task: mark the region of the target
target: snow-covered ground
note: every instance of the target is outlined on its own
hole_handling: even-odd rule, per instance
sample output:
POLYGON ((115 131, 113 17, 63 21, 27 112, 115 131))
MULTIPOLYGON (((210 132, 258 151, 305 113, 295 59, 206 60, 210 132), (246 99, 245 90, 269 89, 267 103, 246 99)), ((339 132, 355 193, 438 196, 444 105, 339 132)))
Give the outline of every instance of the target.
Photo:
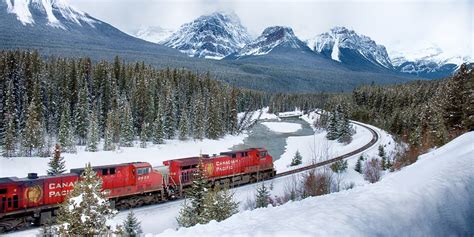
POLYGON ((302 125, 300 124, 293 123, 287 122, 263 122, 262 124, 268 128, 269 129, 277 133, 292 133, 302 129, 302 125))
POLYGON ((474 198, 474 147, 472 143, 474 139, 474 131, 463 135, 442 147, 419 157, 419 161, 385 178, 380 182, 328 195, 310 198, 296 202, 291 202, 281 206, 241 212, 220 223, 214 221, 208 224, 176 230, 170 229, 158 236, 474 236, 474 207, 471 202, 474 198))
MULTIPOLYGON (((211 153, 221 152, 223 148, 230 147, 235 144, 241 143, 245 135, 240 136, 229 136, 218 141, 205 140, 201 142, 191 141, 184 142, 178 141, 167 141, 167 145, 160 145, 162 148, 154 147, 145 149, 139 148, 128 148, 120 152, 99 152, 95 153, 81 152, 76 155, 66 155, 67 165, 74 166, 69 163, 76 163, 79 168, 84 165, 85 160, 91 161, 95 164, 117 163, 124 162, 129 159, 134 161, 139 160, 147 161, 159 166, 163 160, 194 155, 201 153, 211 153)), ((289 169, 288 165, 297 149, 302 153, 304 164, 311 163, 315 153, 319 159, 326 152, 328 158, 343 154, 366 144, 371 140, 371 133, 364 128, 356 125, 356 133, 351 144, 345 145, 327 141, 324 133, 318 133, 313 136, 288 137, 286 151, 275 164, 278 171, 289 169)), ((157 234, 169 229, 177 229, 177 224, 176 220, 182 200, 163 204, 134 209, 136 216, 142 223, 144 233, 157 234)), ((36 170, 44 172, 48 159, 40 158, 16 158, 12 159, 0 159, 1 170, 0 174, 9 173, 20 176, 25 174, 27 170, 36 170), (21 171, 7 171, 5 167, 12 167, 8 165, 26 166, 17 168, 21 171), (36 164, 25 162, 25 160, 36 162, 36 164)), ((356 161, 360 154, 349 158, 349 167, 342 177, 342 185, 352 183, 356 185, 363 185, 367 184, 360 174, 353 170, 356 161)), ((271 192, 272 196, 282 196, 290 184, 300 178, 300 174, 267 181, 273 188, 271 192)), ((240 202, 240 210, 244 211, 247 201, 255 198, 256 185, 248 185, 234 189, 236 200, 240 202)), ((373 156, 377 154, 379 144, 386 146, 386 150, 389 154, 395 145, 391 136, 379 129, 375 128, 381 138, 379 142, 363 153, 367 156, 373 156)), ((33 236, 37 233, 37 229, 14 233, 13 236, 33 236)), ((267 113, 268 109, 263 109, 260 119, 277 119, 276 115, 267 113)), ((311 124, 319 115, 312 113, 301 118, 311 124)), ((125 218, 128 212, 121 212, 112 221, 120 224, 125 218)), ((274 122, 288 125, 287 122, 274 122)), ((261 113, 254 113, 255 118, 261 113)), ((176 234, 171 232, 165 232, 172 235, 176 234)))

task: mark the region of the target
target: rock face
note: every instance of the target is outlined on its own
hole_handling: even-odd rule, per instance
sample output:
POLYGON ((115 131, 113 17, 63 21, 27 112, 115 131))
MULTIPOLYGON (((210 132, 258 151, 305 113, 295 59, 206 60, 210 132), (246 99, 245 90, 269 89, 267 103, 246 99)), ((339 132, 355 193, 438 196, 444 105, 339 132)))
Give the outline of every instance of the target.
POLYGON ((215 59, 220 59, 237 51, 252 40, 246 28, 241 25, 239 18, 234 14, 221 12, 217 12, 212 14, 199 17, 192 22, 182 25, 178 31, 171 35, 163 44, 169 47, 175 48, 192 57, 208 58, 215 59))
POLYGON ((369 37, 357 33, 344 27, 336 27, 327 32, 323 33, 317 36, 309 45, 315 52, 323 55, 326 57, 347 65, 354 69, 359 69, 363 70, 367 69, 386 70, 392 70, 393 68, 386 49, 383 45, 379 45, 369 37))
POLYGON ((253 41, 248 44, 238 52, 231 57, 235 58, 239 58, 247 56, 251 56, 264 55, 269 53, 273 50, 277 48, 282 49, 294 49, 307 51, 309 49, 305 43, 296 37, 292 29, 288 27, 280 26, 273 26, 265 29, 259 37, 253 41))
POLYGON ((164 42, 174 33, 172 30, 163 28, 158 26, 152 26, 148 27, 142 27, 132 33, 136 37, 150 42, 157 43, 159 44, 164 42))

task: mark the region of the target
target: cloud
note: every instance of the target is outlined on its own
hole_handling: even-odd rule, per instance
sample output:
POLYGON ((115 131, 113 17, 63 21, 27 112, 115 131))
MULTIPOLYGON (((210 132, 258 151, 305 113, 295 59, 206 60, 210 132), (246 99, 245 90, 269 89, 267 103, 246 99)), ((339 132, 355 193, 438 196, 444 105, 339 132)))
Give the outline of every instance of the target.
POLYGON ((400 0, 396 1, 380 0, 292 0, 144 0, 70 0, 71 4, 82 10, 127 32, 132 32, 141 26, 160 26, 164 28, 176 29, 182 24, 193 20, 201 15, 210 13, 218 10, 233 11, 240 17, 242 22, 254 36, 259 35, 265 27, 276 25, 283 25, 292 27, 297 35, 303 39, 308 39, 335 26, 345 26, 370 37, 380 44, 384 44, 388 48, 394 48, 406 50, 418 49, 429 43, 437 45, 452 54, 469 55, 474 58, 474 51, 472 43, 474 39, 474 1, 464 0, 459 1, 445 0, 400 0))

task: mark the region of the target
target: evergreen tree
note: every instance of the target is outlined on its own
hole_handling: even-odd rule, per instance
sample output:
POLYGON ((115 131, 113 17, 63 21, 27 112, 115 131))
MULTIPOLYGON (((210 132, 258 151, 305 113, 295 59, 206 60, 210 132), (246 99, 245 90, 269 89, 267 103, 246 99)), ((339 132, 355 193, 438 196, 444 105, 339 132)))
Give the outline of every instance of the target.
POLYGON ((114 125, 115 127, 114 121, 115 123, 114 118, 115 116, 113 111, 109 111, 107 114, 105 130, 104 137, 104 146, 103 150, 106 151, 114 150, 115 149, 115 145, 113 137, 114 133, 114 125))
POLYGON ((194 131, 193 135, 194 139, 202 140, 204 138, 205 134, 205 109, 203 99, 200 95, 196 100, 194 104, 193 121, 193 125, 194 131))
POLYGON ((93 170, 90 164, 87 164, 79 180, 75 185, 73 191, 68 195, 67 199, 61 207, 60 207, 57 218, 57 234, 61 236, 99 236, 111 234, 111 227, 107 224, 107 220, 111 219, 116 213, 116 211, 112 209, 106 196, 102 191, 102 180, 93 170))
POLYGON ((147 146, 148 137, 147 132, 147 126, 145 122, 141 125, 140 140, 140 147, 142 148, 146 148, 147 146))
POLYGON ((124 220, 123 225, 124 235, 128 237, 139 237, 142 232, 141 228, 141 224, 136 217, 133 211, 130 211, 128 214, 126 219, 124 220))
POLYGON ((94 152, 98 151, 98 145, 100 137, 99 136, 99 130, 98 119, 94 108, 90 116, 90 122, 88 130, 87 145, 86 150, 89 151, 94 152))
POLYGON ((156 144, 163 144, 164 142, 163 126, 161 114, 159 111, 153 123, 153 143, 156 144))
POLYGON ((56 144, 54 150, 53 155, 48 164, 49 168, 47 171, 47 174, 51 176, 57 175, 66 172, 65 162, 63 157, 61 155, 61 148, 60 144, 56 144))
POLYGON ((339 135, 337 128, 338 124, 338 117, 336 113, 332 113, 330 114, 329 115, 327 129, 327 133, 326 138, 330 140, 334 140, 338 139, 339 135))
POLYGON ((86 145, 87 140, 88 128, 90 122, 89 119, 89 112, 88 93, 87 82, 88 81, 84 80, 78 93, 78 101, 77 105, 74 109, 74 119, 75 131, 75 135, 77 139, 77 145, 86 145))
POLYGON ((354 169, 356 172, 361 173, 362 173, 362 162, 364 159, 363 155, 361 155, 357 161, 356 165, 354 169))
POLYGON ((188 227, 193 226, 199 223, 204 224, 206 223, 205 212, 205 207, 204 203, 208 192, 209 185, 207 180, 207 176, 205 166, 201 158, 199 162, 197 172, 193 172, 192 182, 192 186, 186 194, 186 199, 180 211, 179 215, 177 219, 179 225, 183 227, 188 227))
POLYGON ((13 83, 9 80, 7 87, 5 102, 5 113, 4 117, 5 131, 4 139, 3 143, 4 147, 3 156, 10 157, 15 155, 16 146, 16 142, 17 133, 15 121, 16 121, 15 115, 16 115, 14 102, 14 98, 12 93, 13 91, 13 83))
POLYGON ((42 119, 37 112, 36 102, 34 98, 28 107, 27 114, 27 118, 24 130, 23 135, 22 145, 25 150, 25 155, 29 156, 36 155, 41 148, 43 147, 44 143, 44 139, 42 119))
POLYGON ((186 107, 183 110, 182 115, 181 113, 181 118, 179 122, 179 139, 182 140, 186 140, 188 135, 188 127, 189 127, 187 110, 186 107))
POLYGON ((297 150, 294 157, 293 158, 291 163, 290 166, 296 166, 302 164, 302 157, 299 151, 300 150, 297 150))
POLYGON ((219 185, 216 185, 213 191, 209 192, 208 193, 204 202, 204 210, 205 210, 203 215, 206 220, 206 223, 212 220, 221 221, 226 219, 238 212, 238 203, 233 200, 233 194, 229 191, 227 187, 225 187, 221 190, 219 185))
POLYGON ((336 173, 342 173, 346 170, 348 165, 347 160, 338 160, 330 165, 331 170, 336 173))
POLYGON ((69 111, 69 107, 65 104, 64 103, 62 110, 62 112, 60 120, 60 124, 58 141, 62 148, 66 151, 74 151, 74 144, 72 136, 70 117, 69 111))
POLYGON ((122 114, 121 136, 121 145, 127 147, 132 147, 135 135, 134 134, 133 119, 131 110, 128 102, 126 100, 125 103, 122 114))
POLYGON ((381 145, 379 145, 378 150, 378 155, 381 159, 381 168, 384 170, 388 169, 387 168, 387 159, 385 151, 383 146, 381 145))
POLYGON ((262 185, 257 188, 256 201, 256 208, 263 208, 267 207, 270 203, 270 195, 269 191, 266 187, 264 183, 262 183, 262 185))

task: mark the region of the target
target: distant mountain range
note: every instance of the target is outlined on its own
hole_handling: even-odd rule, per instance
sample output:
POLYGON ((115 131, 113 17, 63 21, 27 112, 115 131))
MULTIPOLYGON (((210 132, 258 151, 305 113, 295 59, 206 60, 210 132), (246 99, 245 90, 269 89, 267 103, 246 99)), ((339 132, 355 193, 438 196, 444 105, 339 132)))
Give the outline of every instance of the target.
POLYGON ((219 12, 204 16, 184 25, 174 33, 158 28, 142 28, 134 34, 144 39, 131 36, 106 23, 70 6, 63 0, 0 0, 0 49, 35 49, 44 55, 54 55, 68 57, 90 57, 96 60, 111 60, 117 55, 130 62, 141 61, 160 67, 176 67, 204 73, 208 71, 218 79, 239 87, 276 92, 350 91, 357 86, 370 83, 385 84, 402 83, 417 79, 413 75, 399 71, 391 64, 384 47, 377 45, 367 37, 358 36, 355 32, 342 28, 335 28, 323 36, 325 40, 317 38, 314 42, 320 42, 316 48, 299 39, 289 27, 278 26, 268 27, 255 40, 251 37, 236 15, 219 12))

